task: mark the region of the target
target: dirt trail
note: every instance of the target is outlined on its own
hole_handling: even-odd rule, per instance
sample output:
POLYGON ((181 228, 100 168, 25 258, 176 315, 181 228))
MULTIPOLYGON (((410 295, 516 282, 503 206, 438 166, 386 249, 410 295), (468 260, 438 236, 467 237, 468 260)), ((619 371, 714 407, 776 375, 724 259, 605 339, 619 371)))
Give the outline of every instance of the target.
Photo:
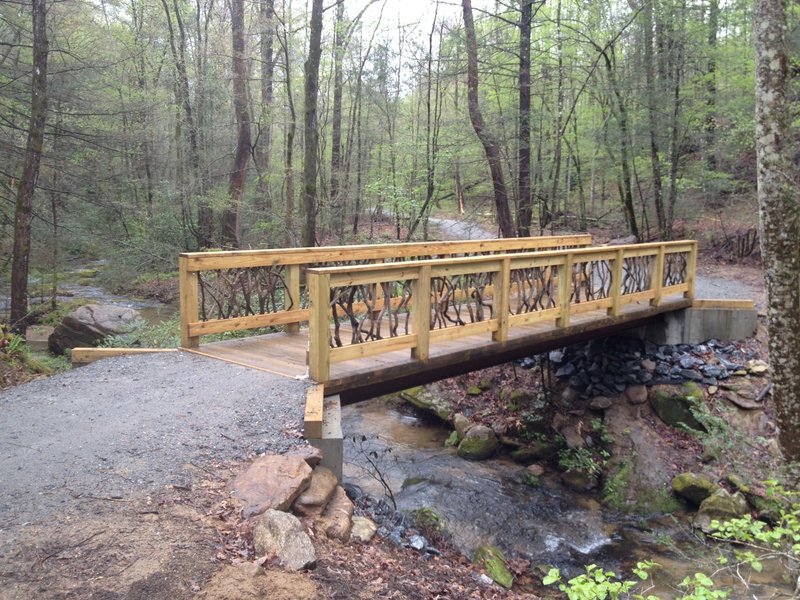
POLYGON ((295 381, 184 353, 112 358, 58 376, 30 383, 0 394, 0 595, 1 599, 58 598, 139 598, 176 600, 191 597, 218 567, 212 561, 224 530, 225 483, 232 474, 230 467, 259 451, 280 452, 298 443, 306 382, 295 381))

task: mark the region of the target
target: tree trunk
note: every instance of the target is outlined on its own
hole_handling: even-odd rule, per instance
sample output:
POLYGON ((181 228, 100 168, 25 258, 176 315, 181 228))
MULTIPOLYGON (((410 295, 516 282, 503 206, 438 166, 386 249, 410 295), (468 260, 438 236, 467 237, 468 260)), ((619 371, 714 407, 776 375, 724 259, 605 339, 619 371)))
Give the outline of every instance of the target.
POLYGON ((229 180, 229 204, 223 214, 223 231, 222 239, 225 246, 232 248, 240 248, 240 211, 251 150, 251 134, 247 87, 248 69, 245 43, 244 0, 231 0, 231 31, 232 41, 233 99, 237 131, 237 144, 233 168, 229 180))
POLYGON ((792 161, 793 140, 790 136, 790 114, 788 97, 786 0, 756 0, 754 9, 756 57, 756 140, 761 243, 768 300, 767 317, 775 410, 781 448, 788 461, 800 461, 800 332, 800 206, 797 195, 797 173, 792 161))
POLYGON ((275 65, 273 45, 274 33, 274 0, 264 0, 260 5, 260 19, 261 23, 260 42, 261 68, 261 84, 260 89, 261 111, 258 132, 258 141, 254 158, 254 162, 258 170, 258 186, 261 208, 266 216, 270 216, 273 209, 269 173, 271 159, 272 133, 272 124, 273 116, 272 111, 274 88, 274 71, 275 65))
POLYGON ((660 239, 665 240, 671 237, 668 229, 663 199, 661 163, 659 154, 658 131, 660 125, 658 115, 658 97, 655 76, 655 61, 653 47, 653 35, 654 19, 653 0, 645 0, 643 8, 643 38, 648 118, 649 130, 650 154, 653 190, 653 198, 660 239))
POLYGON ((520 52, 518 77, 519 97, 518 174, 519 198, 518 221, 518 232, 521 237, 530 236, 531 232, 532 212, 531 169, 531 134, 530 130, 531 90, 531 71, 530 50, 531 42, 532 0, 520 0, 520 8, 521 12, 519 24, 520 34, 520 52))
POLYGON ((301 242, 303 246, 309 247, 317 245, 316 234, 317 202, 317 164, 318 142, 317 115, 319 72, 321 53, 321 41, 323 4, 322 0, 312 0, 312 7, 309 38, 309 54, 305 63, 304 74, 305 78, 304 93, 305 104, 304 125, 305 150, 304 155, 304 190, 303 194, 304 204, 304 218, 301 242))
POLYGON ((14 237, 11 279, 11 305, 10 322, 14 331, 24 336, 27 328, 28 300, 28 278, 31 241, 31 225, 33 209, 33 198, 37 183, 43 146, 48 103, 47 71, 49 42, 47 36, 46 18, 47 10, 46 0, 31 0, 33 43, 33 62, 31 86, 31 111, 22 176, 18 186, 15 206, 14 237))
POLYGON ((482 143, 491 174, 494 192, 494 197, 500 231, 503 237, 515 237, 515 232, 513 222, 509 208, 507 191, 503 176, 500 152, 497 144, 490 132, 486 128, 479 106, 478 81, 477 43, 472 13, 471 0, 462 0, 462 5, 467 43, 468 77, 468 105, 471 122, 477 136, 482 143))
POLYGON ((343 82, 343 66, 346 35, 344 19, 344 0, 340 0, 336 7, 336 18, 334 40, 333 106, 332 113, 330 194, 331 230, 338 240, 343 236, 344 212, 340 196, 340 183, 342 167, 342 144, 341 140, 342 120, 343 82))
POLYGON ((708 58, 706 74, 706 96, 707 112, 705 122, 706 162, 708 169, 712 171, 717 169, 716 144, 716 106, 717 102, 716 81, 716 68, 717 34, 719 18, 719 0, 709 0, 708 29, 708 58))

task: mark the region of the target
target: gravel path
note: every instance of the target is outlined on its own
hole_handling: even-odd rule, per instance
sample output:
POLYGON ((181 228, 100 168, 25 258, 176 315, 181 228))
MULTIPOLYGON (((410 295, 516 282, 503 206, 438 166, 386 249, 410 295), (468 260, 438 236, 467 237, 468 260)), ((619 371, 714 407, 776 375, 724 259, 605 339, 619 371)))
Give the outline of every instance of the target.
POLYGON ((153 493, 169 485, 189 487, 207 460, 241 459, 257 451, 283 451, 291 445, 302 420, 306 383, 283 378, 183 352, 109 358, 75 370, 0 393, 0 529, 44 519, 81 497, 125 499, 133 495, 153 493))

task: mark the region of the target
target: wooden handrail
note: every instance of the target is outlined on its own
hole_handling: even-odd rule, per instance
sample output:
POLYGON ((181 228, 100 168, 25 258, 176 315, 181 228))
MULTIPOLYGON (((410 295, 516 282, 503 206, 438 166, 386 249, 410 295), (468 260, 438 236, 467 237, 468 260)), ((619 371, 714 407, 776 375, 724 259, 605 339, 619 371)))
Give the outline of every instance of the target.
POLYGON ((203 335, 280 325, 284 325, 287 331, 299 331, 300 323, 310 320, 309 311, 301 306, 302 276, 304 269, 318 265, 345 263, 379 262, 460 255, 475 255, 534 251, 588 246, 593 242, 590 234, 466 241, 425 242, 352 246, 182 253, 179 258, 181 346, 189 348, 197 348, 203 335), (252 308, 250 295, 259 302, 271 305, 271 310, 252 308), (202 281, 203 273, 216 274, 215 284, 202 281), (213 317, 205 313, 206 306, 214 306, 219 314, 213 317))
POLYGON ((671 242, 527 253, 414 261, 388 264, 313 268, 307 270, 307 281, 311 291, 309 327, 309 376, 322 384, 329 379, 331 363, 404 349, 409 349, 414 360, 427 361, 431 344, 479 333, 490 333, 495 341, 507 341, 510 328, 551 320, 557 327, 568 328, 571 316, 600 309, 612 317, 619 316, 623 305, 646 301, 657 306, 665 296, 678 293, 693 299, 697 248, 696 241, 671 242), (388 296, 378 301, 374 290, 377 285, 411 300, 394 303, 388 296), (352 335, 351 343, 345 344, 339 335, 343 314, 352 335), (374 309, 357 311, 353 307, 357 304, 374 309), (402 319, 408 324, 401 332, 398 325, 402 319), (333 318, 336 336, 332 336, 331 323, 333 318), (467 311, 469 322, 462 318, 467 311))

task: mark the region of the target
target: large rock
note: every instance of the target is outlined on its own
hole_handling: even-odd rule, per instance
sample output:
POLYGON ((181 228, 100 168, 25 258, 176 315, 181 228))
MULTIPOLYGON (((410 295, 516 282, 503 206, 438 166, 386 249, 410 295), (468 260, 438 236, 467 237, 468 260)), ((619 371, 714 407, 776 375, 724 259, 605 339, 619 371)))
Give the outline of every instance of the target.
POLYGON ((333 496, 338 484, 338 480, 331 470, 323 466, 318 466, 313 470, 311 480, 309 486, 297 497, 292 506, 293 512, 302 516, 319 516, 324 512, 329 502, 333 496))
POLYGON ((693 522, 694 526, 699 528, 707 533, 714 530, 711 523, 714 519, 721 522, 728 520, 741 517, 749 512, 749 506, 743 494, 739 492, 732 494, 728 493, 725 489, 719 488, 716 492, 707 498, 701 503, 693 522))
POLYGON ((694 506, 698 506, 707 498, 716 492, 720 487, 708 478, 702 475, 686 472, 678 475, 674 477, 671 484, 673 492, 678 496, 683 498, 689 502, 694 506))
POLYGON ((498 440, 492 429, 483 425, 476 425, 468 429, 458 448, 458 456, 468 460, 483 460, 494 455, 499 446, 498 440))
POLYGON ((489 545, 483 545, 476 552, 475 559, 475 563, 483 567, 494 582, 508 589, 512 587, 514 579, 512 574, 506 564, 506 560, 502 552, 496 547, 489 545))
POLYGON ((316 565, 316 555, 313 545, 300 520, 292 514, 269 508, 257 521, 253 531, 253 539, 256 556, 274 556, 285 569, 293 571, 312 568, 316 565))
POLYGON ((453 411, 453 408, 449 401, 423 387, 416 387, 405 390, 400 393, 400 397, 414 406, 419 409, 431 413, 444 421, 448 420, 453 411))
POLYGON ((235 478, 230 486, 232 493, 244 503, 243 517, 248 518, 261 514, 270 509, 287 510, 299 495, 308 488, 312 477, 312 470, 301 456, 277 455, 269 455, 258 458, 244 471, 235 478))
POLYGON ((367 517, 359 516, 352 517, 351 540, 352 540, 364 543, 370 542, 378 530, 378 526, 372 520, 367 517))
POLYGON ((329 538, 337 539, 344 542, 349 540, 351 534, 354 505, 342 487, 338 485, 330 501, 320 522, 320 527, 329 538))
POLYGON ((685 426, 698 431, 705 431, 704 427, 695 417, 692 410, 702 399, 702 391, 698 386, 687 383, 680 387, 669 385, 661 385, 653 386, 650 393, 650 403, 653 409, 663 422, 673 427, 685 426))
POLYGON ((103 341, 106 337, 123 333, 129 331, 141 317, 138 311, 127 307, 112 305, 89 304, 81 307, 65 316, 48 339, 48 347, 54 354, 62 354, 68 349, 79 347, 92 347, 103 341))

